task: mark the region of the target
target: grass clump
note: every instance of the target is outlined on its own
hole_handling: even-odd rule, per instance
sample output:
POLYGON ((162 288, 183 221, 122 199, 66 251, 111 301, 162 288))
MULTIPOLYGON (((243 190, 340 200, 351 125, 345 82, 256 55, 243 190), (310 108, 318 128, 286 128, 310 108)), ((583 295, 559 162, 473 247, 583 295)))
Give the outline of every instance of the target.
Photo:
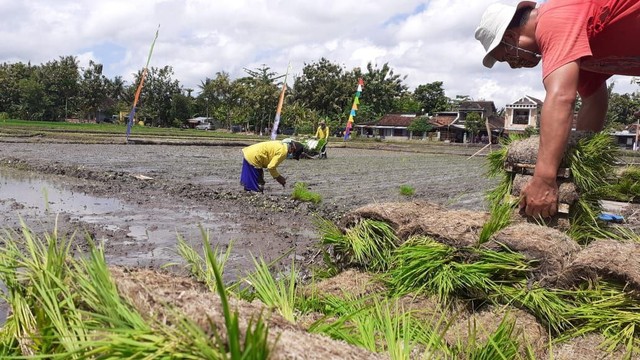
POLYGON ((336 260, 346 266, 351 265, 374 271, 384 271, 388 269, 391 256, 399 241, 391 225, 385 222, 367 219, 359 221, 355 226, 350 228, 344 233, 329 221, 321 220, 317 223, 323 235, 321 240, 324 245, 332 247, 335 254, 340 257, 336 260))
POLYGON ((415 193, 415 189, 409 185, 400 185, 399 190, 401 195, 409 197, 414 195, 415 193))
POLYGON ((498 288, 498 283, 516 282, 525 279, 531 269, 530 265, 521 254, 506 251, 500 252, 485 249, 467 248, 457 249, 437 242, 432 239, 423 237, 418 237, 409 240, 395 251, 393 266, 390 272, 390 284, 394 292, 399 295, 414 292, 424 292, 435 295, 443 302, 449 302, 456 296, 471 299, 486 298, 487 294, 498 288))
POLYGON ((322 198, 320 194, 313 192, 309 190, 307 184, 303 182, 299 182, 294 185, 294 189, 292 195, 292 199, 307 202, 311 202, 317 204, 321 202, 322 198))

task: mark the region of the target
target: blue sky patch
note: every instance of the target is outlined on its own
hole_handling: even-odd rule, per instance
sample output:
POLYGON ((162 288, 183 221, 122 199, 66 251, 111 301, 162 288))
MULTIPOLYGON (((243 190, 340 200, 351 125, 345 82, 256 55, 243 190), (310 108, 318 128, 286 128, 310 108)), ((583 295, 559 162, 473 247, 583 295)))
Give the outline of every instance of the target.
POLYGON ((386 26, 393 25, 401 23, 406 20, 410 16, 418 14, 427 10, 428 6, 428 3, 420 3, 412 12, 408 13, 403 13, 397 14, 393 16, 386 21, 382 24, 386 27, 386 26))

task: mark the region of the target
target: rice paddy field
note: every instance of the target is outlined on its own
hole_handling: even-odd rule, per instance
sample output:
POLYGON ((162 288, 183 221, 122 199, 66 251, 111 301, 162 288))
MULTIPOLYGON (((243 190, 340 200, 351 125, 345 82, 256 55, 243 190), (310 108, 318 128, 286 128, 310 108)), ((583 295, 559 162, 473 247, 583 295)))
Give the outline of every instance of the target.
POLYGON ((268 359, 638 359, 640 248, 635 234, 638 208, 634 203, 615 203, 616 209, 628 222, 590 232, 528 221, 509 221, 486 197, 488 191, 500 188, 503 178, 486 176, 492 169, 487 156, 473 156, 481 147, 434 146, 397 143, 329 143, 328 160, 286 160, 279 169, 288 180, 285 188, 268 178, 264 195, 244 192, 239 183, 241 148, 255 140, 197 142, 142 140, 126 144, 119 139, 5 135, 0 140, 0 242, 0 279, 5 286, 0 351, 3 358, 22 357, 112 359, 268 359))

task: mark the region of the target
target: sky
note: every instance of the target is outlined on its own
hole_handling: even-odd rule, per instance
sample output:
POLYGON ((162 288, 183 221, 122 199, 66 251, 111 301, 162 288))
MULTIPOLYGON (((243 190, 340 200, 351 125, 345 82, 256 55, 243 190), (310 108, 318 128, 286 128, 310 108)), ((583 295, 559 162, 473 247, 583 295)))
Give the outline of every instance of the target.
MULTIPOLYGON (((244 68, 254 70, 265 65, 278 74, 285 74, 290 63, 291 75, 301 74, 304 66, 318 61, 323 57, 346 68, 365 67, 370 62, 379 66, 388 63, 395 73, 406 77, 404 83, 412 90, 418 85, 442 81, 446 96, 466 95, 475 100, 493 101, 498 109, 527 95, 544 100, 540 65, 532 69, 511 69, 505 64, 498 63, 490 70, 481 65, 485 50, 473 36, 483 11, 495 0, 326 0, 318 1, 294 0, 0 0, 0 11, 3 19, 0 23, 0 62, 42 64, 69 55, 76 56, 83 68, 92 60, 105 66, 103 72, 109 79, 120 75, 130 85, 134 80, 134 74, 145 66, 151 43, 159 26, 159 34, 150 63, 151 67, 172 66, 176 80, 185 88, 192 88, 197 95, 202 81, 223 71, 235 78, 247 75, 244 68)), ((637 91, 638 85, 630 85, 631 77, 614 76, 610 81, 615 81, 614 91, 621 93, 637 91)), ((361 100, 366 102, 366 84, 361 100)), ((518 2, 503 0, 506 4, 518 2)))

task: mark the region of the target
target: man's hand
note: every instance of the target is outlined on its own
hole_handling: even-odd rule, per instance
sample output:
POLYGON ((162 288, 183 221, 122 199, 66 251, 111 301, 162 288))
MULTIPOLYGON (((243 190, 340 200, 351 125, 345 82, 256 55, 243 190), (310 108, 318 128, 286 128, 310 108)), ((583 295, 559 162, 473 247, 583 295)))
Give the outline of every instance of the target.
POLYGON ((558 205, 558 186, 555 178, 550 178, 536 177, 535 174, 521 192, 520 209, 524 209, 527 216, 548 218, 556 214, 558 205))
POLYGON ((285 178, 281 175, 276 178, 276 181, 282 185, 283 187, 284 188, 286 184, 286 178, 285 178))

